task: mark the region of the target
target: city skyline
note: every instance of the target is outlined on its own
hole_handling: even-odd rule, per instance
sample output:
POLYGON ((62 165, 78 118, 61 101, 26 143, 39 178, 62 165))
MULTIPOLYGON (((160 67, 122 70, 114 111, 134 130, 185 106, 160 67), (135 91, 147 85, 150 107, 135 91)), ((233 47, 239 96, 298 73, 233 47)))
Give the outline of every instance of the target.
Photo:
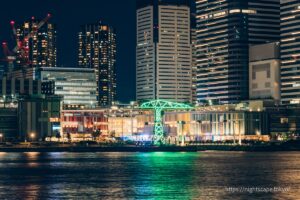
POLYGON ((0 194, 2 199, 171 199, 177 200, 188 199, 299 199, 300 169, 300 0, 70 0, 66 1, 52 0, 2 1, 0 16, 0 41, 2 45, 0 52, 0 194))
MULTIPOLYGON (((72 2, 71 13, 69 9, 70 4, 63 4, 58 1, 53 1, 47 0, 42 3, 36 0, 29 2, 18 1, 18 6, 16 7, 14 2, 7 2, 3 3, 5 8, 0 14, 0 41, 7 41, 10 48, 14 47, 14 41, 12 38, 12 32, 9 24, 12 19, 17 23, 22 22, 33 16, 42 20, 47 13, 53 14, 50 22, 57 25, 57 67, 78 67, 78 58, 77 60, 78 50, 78 34, 81 25, 92 23, 96 21, 102 21, 116 29, 117 35, 116 43, 118 48, 116 69, 117 77, 117 100, 124 102, 128 102, 135 98, 135 22, 135 15, 136 5, 135 1, 126 2, 121 0, 107 1, 102 1, 90 0, 82 2, 72 2), (79 13, 85 13, 83 16, 79 13), (121 21, 119 16, 122 16, 121 21)), ((1 58, 4 58, 3 51, 1 50, 1 58)))

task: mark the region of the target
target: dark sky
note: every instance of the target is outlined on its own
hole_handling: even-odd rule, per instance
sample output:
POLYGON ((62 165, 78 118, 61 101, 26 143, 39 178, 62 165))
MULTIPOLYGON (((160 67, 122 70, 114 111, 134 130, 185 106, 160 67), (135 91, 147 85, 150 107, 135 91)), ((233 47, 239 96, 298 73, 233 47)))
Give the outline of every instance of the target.
MULTIPOLYGON (((12 33, 9 25, 10 20, 21 21, 28 19, 32 16, 42 19, 50 12, 53 15, 50 21, 57 24, 58 38, 58 66, 69 66, 73 67, 77 65, 77 34, 81 24, 98 22, 100 20, 116 28, 117 34, 117 73, 118 95, 117 97, 119 101, 126 102, 135 99, 135 22, 135 0, 2 0, 0 11, 0 41, 9 41, 12 37, 12 33)), ((2 48, 1 55, 2 57, 2 48)))

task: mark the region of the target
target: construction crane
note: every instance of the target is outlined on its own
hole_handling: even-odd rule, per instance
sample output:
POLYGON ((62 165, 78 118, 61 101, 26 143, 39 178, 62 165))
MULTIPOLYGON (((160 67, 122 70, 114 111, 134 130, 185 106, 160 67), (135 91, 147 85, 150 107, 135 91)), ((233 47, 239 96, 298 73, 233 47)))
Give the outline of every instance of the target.
POLYGON ((51 14, 47 14, 47 16, 36 25, 38 26, 34 26, 30 32, 21 40, 20 39, 17 33, 15 26, 15 21, 11 21, 10 23, 13 34, 16 44, 16 45, 12 50, 12 51, 9 50, 7 42, 3 42, 2 45, 3 50, 5 57, 6 58, 1 60, 7 62, 8 62, 8 71, 10 71, 14 68, 14 64, 13 64, 16 59, 17 54, 19 54, 21 59, 25 61, 25 65, 29 65, 31 62, 29 59, 29 47, 28 43, 29 39, 33 37, 44 24, 51 18, 51 14))

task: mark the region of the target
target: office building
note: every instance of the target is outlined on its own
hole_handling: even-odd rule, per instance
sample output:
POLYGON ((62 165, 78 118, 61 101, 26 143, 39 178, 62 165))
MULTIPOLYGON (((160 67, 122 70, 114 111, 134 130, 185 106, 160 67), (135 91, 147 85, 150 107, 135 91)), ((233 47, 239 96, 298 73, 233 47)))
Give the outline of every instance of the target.
POLYGON ((249 99, 265 99, 274 100, 278 105, 280 102, 280 45, 278 41, 274 43, 270 43, 250 46, 249 53, 249 99))
POLYGON ((157 99, 165 99, 180 102, 191 102, 192 80, 192 57, 190 19, 190 4, 188 0, 138 0, 136 13, 137 17, 137 34, 136 57, 136 97, 138 101, 157 99))
POLYGON ((91 68, 95 70, 97 85, 97 98, 99 106, 107 106, 111 105, 116 99, 116 31, 111 27, 101 22, 94 24, 89 24, 81 26, 81 30, 79 33, 79 42, 78 63, 79 67, 85 68, 91 68))
POLYGON ((233 103, 248 99, 249 96, 248 87, 249 45, 258 44, 262 44, 268 42, 279 41, 280 33, 280 5, 278 0, 259 1, 257 0, 225 0, 221 1, 217 0, 196 0, 197 14, 197 66, 198 70, 197 77, 197 95, 198 101, 205 103, 209 102, 219 104, 233 103))
POLYGON ((73 106, 95 107, 97 105, 96 96, 96 81, 95 74, 93 69, 81 68, 70 68, 54 67, 56 68, 48 67, 44 67, 35 69, 35 79, 40 80, 43 82, 50 82, 48 81, 54 82, 54 94, 59 95, 63 97, 63 104, 73 106))
POLYGON ((25 66, 23 65, 34 67, 57 67, 57 54, 56 27, 53 23, 47 22, 40 27, 39 26, 42 20, 38 20, 33 17, 31 19, 22 23, 16 25, 16 29, 17 39, 22 42, 30 33, 30 37, 22 43, 22 48, 17 52, 16 61, 17 66, 25 66))
POLYGON ((297 0, 281 0, 281 36, 281 95, 283 104, 299 104, 300 102, 300 48, 300 2, 297 0))
POLYGON ((93 69, 85 68, 58 67, 41 67, 39 68, 28 68, 24 70, 22 69, 16 70, 12 72, 12 77, 15 79, 36 81, 40 81, 41 83, 40 89, 42 94, 53 95, 51 94, 60 95, 63 97, 63 104, 65 105, 79 107, 93 107, 97 106, 96 93, 97 89, 96 80, 95 74, 93 69))

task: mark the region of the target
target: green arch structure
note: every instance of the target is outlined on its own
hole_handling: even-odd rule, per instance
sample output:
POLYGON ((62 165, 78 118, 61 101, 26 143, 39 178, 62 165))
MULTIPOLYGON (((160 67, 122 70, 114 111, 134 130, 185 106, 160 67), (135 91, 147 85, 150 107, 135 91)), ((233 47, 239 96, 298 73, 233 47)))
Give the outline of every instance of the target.
POLYGON ((163 144, 165 143, 163 127, 163 111, 166 110, 188 110, 193 109, 193 107, 187 104, 179 103, 163 100, 153 100, 148 102, 142 103, 140 107, 141 109, 154 110, 154 143, 157 145, 163 144))

